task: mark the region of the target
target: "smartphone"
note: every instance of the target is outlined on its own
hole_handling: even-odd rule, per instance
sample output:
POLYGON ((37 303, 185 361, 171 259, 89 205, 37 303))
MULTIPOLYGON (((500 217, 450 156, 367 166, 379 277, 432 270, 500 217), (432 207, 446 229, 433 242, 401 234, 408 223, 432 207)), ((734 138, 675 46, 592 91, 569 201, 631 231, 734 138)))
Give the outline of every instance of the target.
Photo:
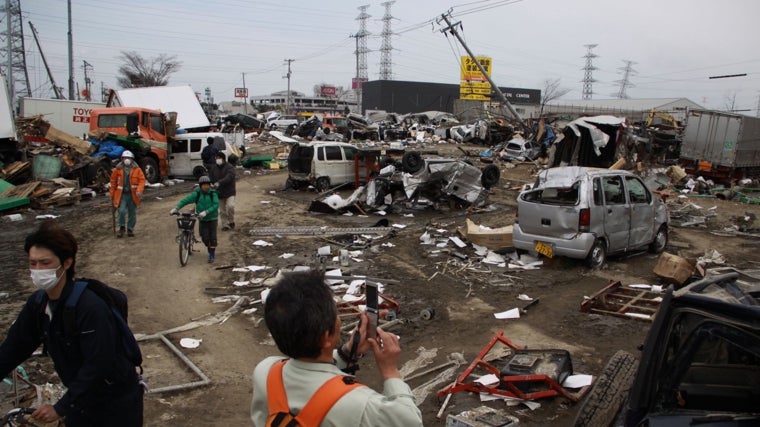
POLYGON ((367 328, 367 338, 375 338, 377 334, 376 330, 378 326, 378 287, 377 283, 366 281, 365 284, 366 306, 366 314, 368 319, 367 328))

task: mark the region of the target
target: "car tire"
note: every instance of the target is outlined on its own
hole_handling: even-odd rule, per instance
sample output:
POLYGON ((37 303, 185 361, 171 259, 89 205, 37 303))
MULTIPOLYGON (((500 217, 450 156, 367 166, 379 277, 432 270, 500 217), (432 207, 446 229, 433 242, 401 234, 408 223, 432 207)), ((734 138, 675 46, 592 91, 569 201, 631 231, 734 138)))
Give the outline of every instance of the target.
POLYGON ((424 162, 420 153, 415 151, 411 151, 405 153, 402 158, 402 167, 404 172, 412 174, 418 172, 424 166, 424 162))
POLYGON ((638 361, 628 352, 619 349, 612 357, 607 364, 602 373, 596 380, 588 396, 582 403, 573 425, 577 427, 604 427, 613 425, 625 401, 629 390, 633 382, 638 365, 638 361))
POLYGON ((654 240, 650 244, 648 249, 650 253, 657 254, 662 253, 667 245, 669 236, 667 224, 662 224, 655 235, 654 240))
POLYGON ((330 181, 328 177, 321 177, 316 180, 315 187, 316 188, 318 192, 322 192, 326 191, 330 189, 330 181))
POLYGON ((208 174, 208 173, 207 169, 203 166, 196 166, 193 170, 192 172, 193 176, 196 180, 200 178, 200 177, 208 174))
POLYGON ((489 189, 496 185, 499 181, 500 177, 500 170, 498 166, 492 164, 487 166, 482 170, 481 175, 481 183, 484 188, 489 189))
POLYGON ((589 268, 595 269, 599 268, 603 266, 606 260, 606 246, 603 240, 597 239, 594 243, 589 252, 586 259, 586 262, 589 268))
POLYGON ((145 177, 146 181, 152 184, 158 183, 161 177, 157 161, 151 157, 146 156, 139 160, 138 163, 142 170, 145 177))
POLYGON ((271 130, 275 130, 277 129, 277 125, 275 124, 271 124, 269 128, 270 132, 271 130))

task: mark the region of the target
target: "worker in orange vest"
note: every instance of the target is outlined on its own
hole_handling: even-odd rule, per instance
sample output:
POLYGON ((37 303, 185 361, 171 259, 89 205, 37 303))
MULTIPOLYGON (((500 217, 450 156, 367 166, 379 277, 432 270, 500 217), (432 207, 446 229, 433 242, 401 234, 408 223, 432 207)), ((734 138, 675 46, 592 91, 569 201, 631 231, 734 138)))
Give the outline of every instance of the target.
POLYGON ((136 209, 142 198, 146 180, 144 173, 135 161, 134 153, 126 149, 122 154, 120 163, 118 163, 111 174, 110 183, 110 197, 112 198, 114 209, 118 209, 118 221, 119 229, 117 235, 118 238, 122 238, 126 232, 129 237, 134 237, 134 230, 137 220, 136 209), (126 229, 125 228, 125 216, 126 218, 126 229))

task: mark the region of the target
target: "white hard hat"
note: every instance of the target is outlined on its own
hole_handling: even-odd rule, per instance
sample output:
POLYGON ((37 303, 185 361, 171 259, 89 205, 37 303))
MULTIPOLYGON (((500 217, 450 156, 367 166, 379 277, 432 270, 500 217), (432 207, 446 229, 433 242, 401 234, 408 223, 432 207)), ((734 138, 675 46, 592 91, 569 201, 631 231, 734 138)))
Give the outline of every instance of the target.
POLYGON ((134 158, 134 154, 130 151, 129 150, 125 150, 122 154, 121 157, 124 158, 134 158))

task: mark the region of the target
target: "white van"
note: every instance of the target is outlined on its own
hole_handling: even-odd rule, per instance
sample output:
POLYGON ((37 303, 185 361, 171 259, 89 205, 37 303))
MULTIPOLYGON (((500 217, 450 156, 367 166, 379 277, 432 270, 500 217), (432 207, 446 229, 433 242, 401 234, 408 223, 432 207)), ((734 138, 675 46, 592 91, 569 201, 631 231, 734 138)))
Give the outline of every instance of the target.
POLYGON ((233 144, 226 140, 230 134, 215 132, 208 133, 187 133, 174 135, 173 143, 169 144, 169 175, 173 177, 191 177, 198 178, 208 173, 203 164, 201 157, 201 151, 206 145, 207 137, 220 137, 225 140, 225 148, 224 152, 229 160, 230 155, 234 154, 240 157, 240 153, 233 144))
MULTIPOLYGON (((319 191, 325 191, 332 187, 355 181, 355 161, 358 151, 356 146, 346 143, 325 141, 323 142, 299 143, 292 145, 288 159, 288 166, 289 174, 287 182, 287 186, 291 188, 299 188, 305 185, 313 185, 319 191)), ((366 174, 366 168, 363 163, 359 161, 359 176, 363 178, 366 174)))

